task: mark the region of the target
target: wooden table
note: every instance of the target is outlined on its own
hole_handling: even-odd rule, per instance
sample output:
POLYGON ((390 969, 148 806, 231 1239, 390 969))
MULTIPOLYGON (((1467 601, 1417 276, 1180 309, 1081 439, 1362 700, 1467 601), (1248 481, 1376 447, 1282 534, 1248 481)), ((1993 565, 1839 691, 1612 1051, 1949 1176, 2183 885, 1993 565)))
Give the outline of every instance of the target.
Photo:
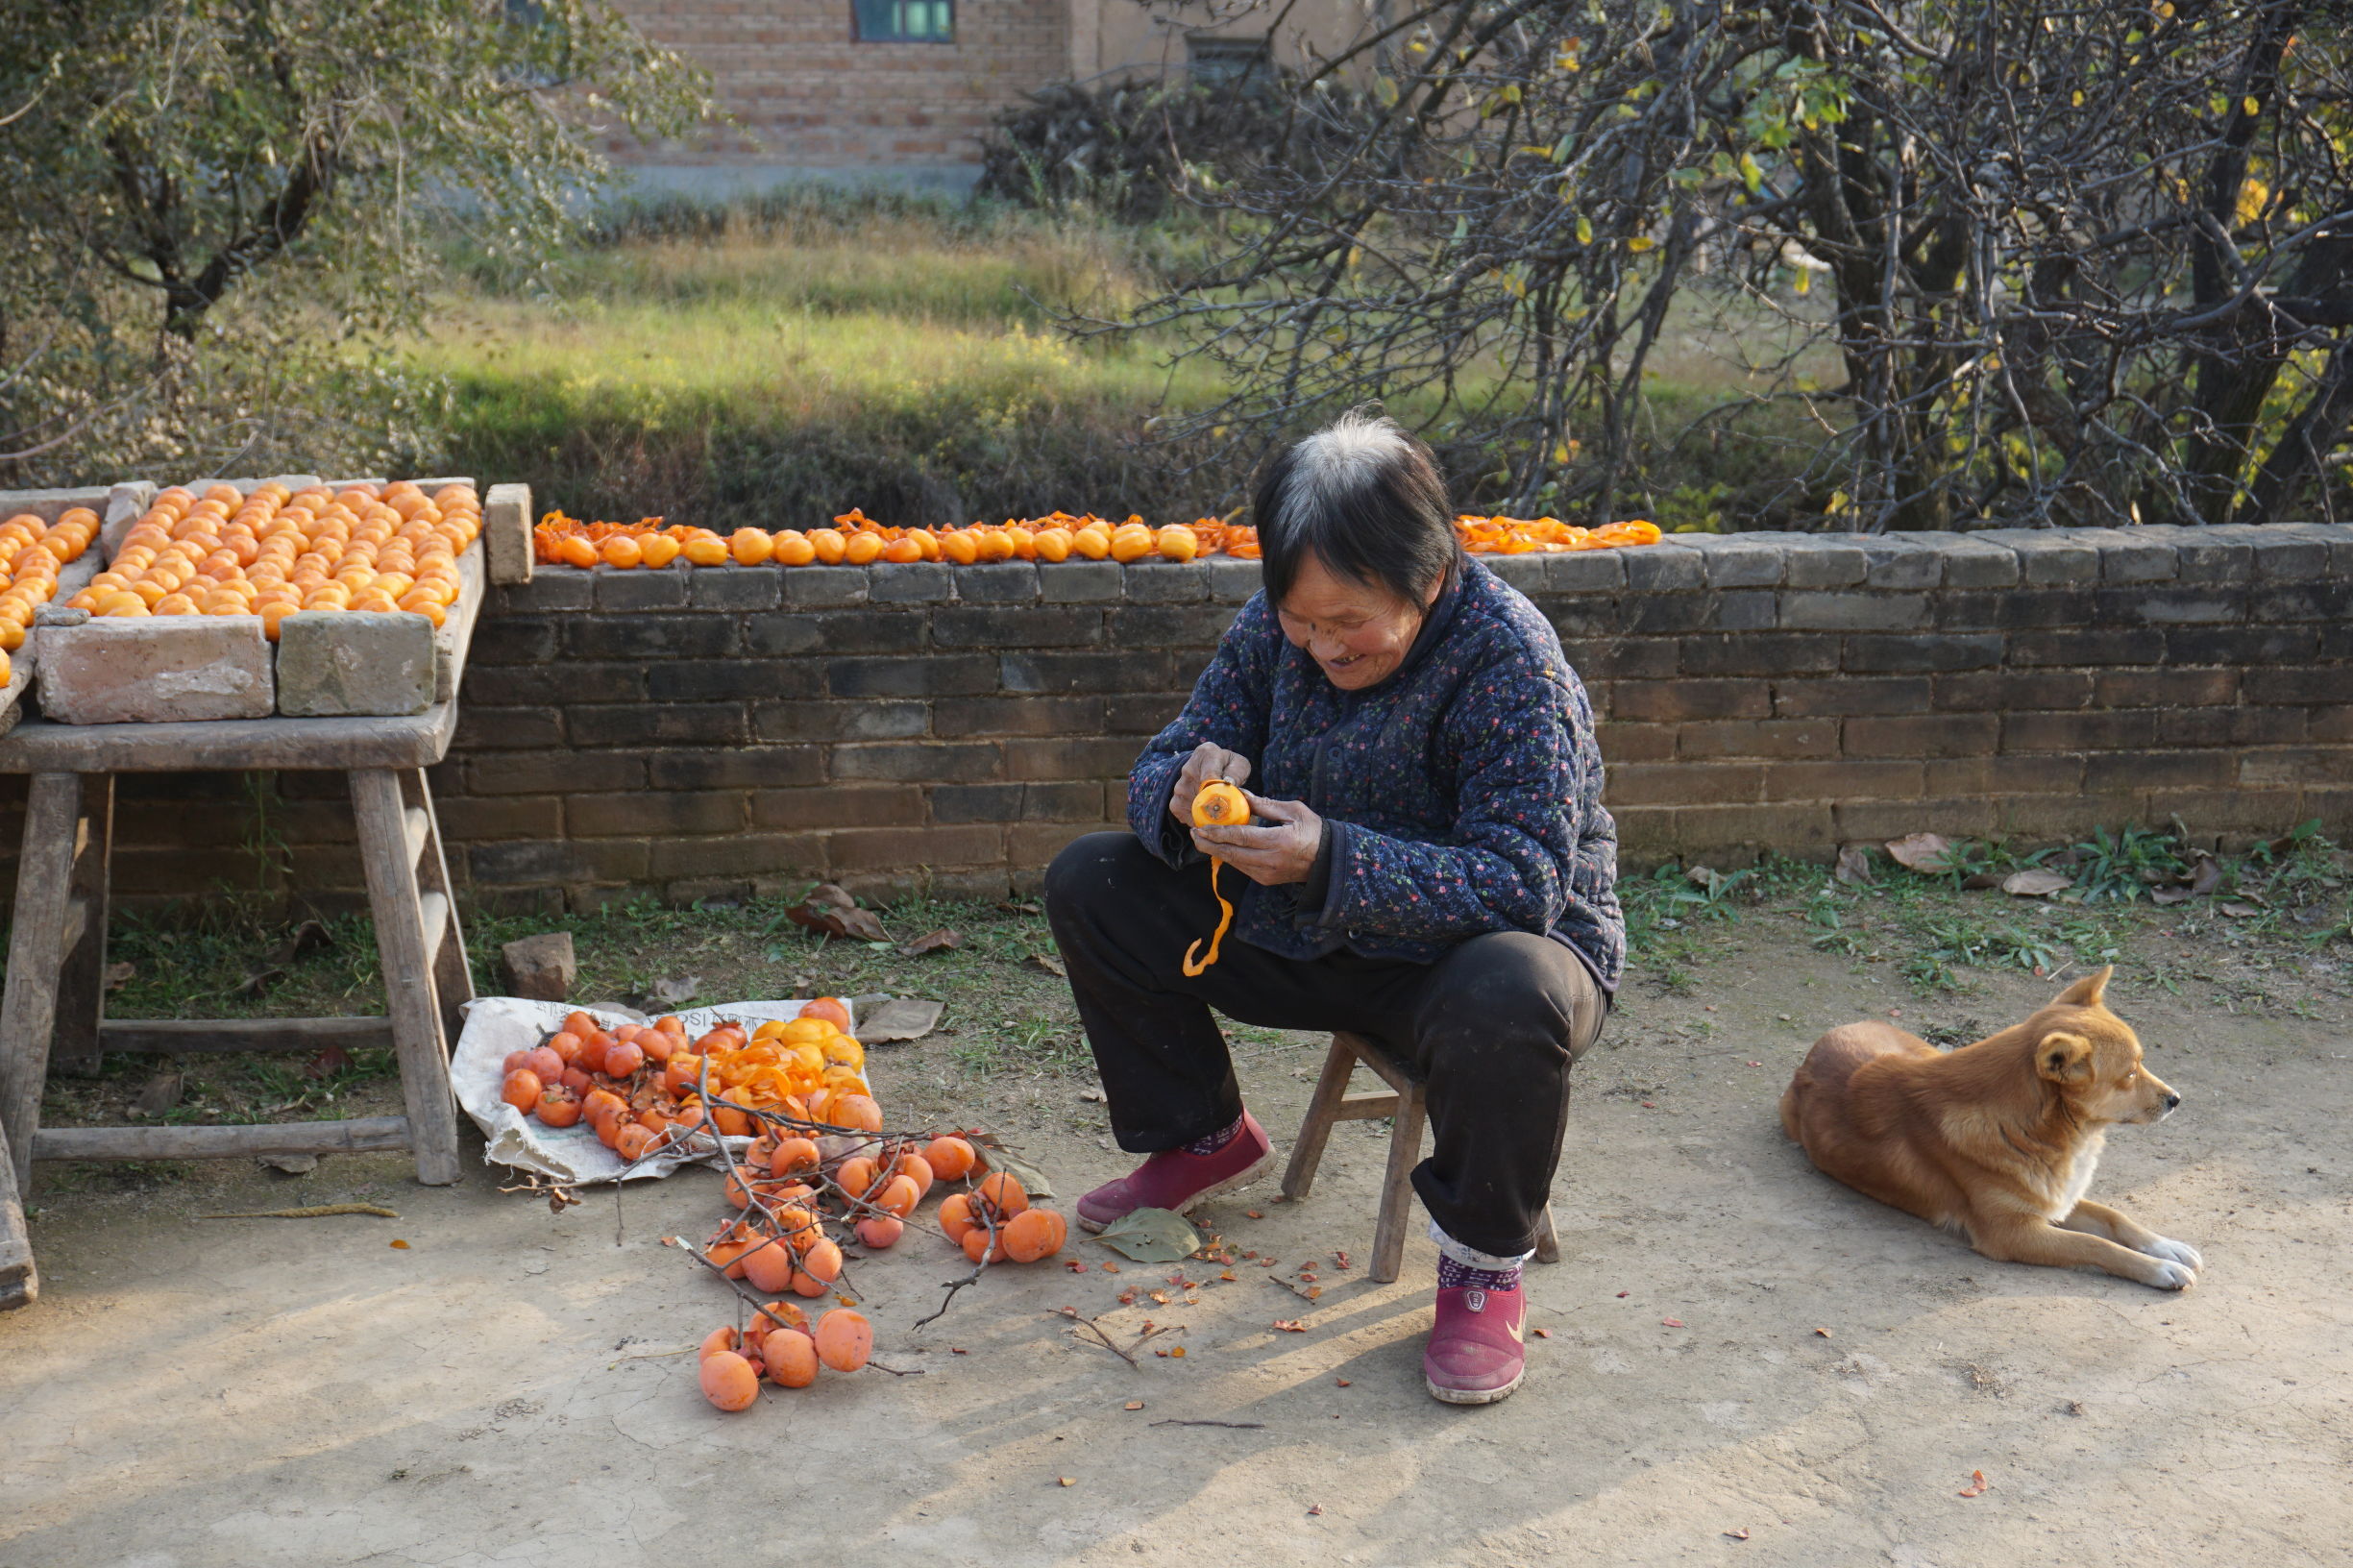
MULTIPOLYGON (((454 696, 414 718, 291 719, 78 726, 28 719, 0 740, 0 772, 31 774, 0 1023, 0 1309, 28 1304, 38 1290, 21 1205, 34 1159, 151 1160, 410 1149, 420 1182, 443 1186, 458 1180, 457 1116, 448 1072, 449 1048, 475 993, 425 769, 445 756, 457 720, 454 696), (103 1013, 114 773, 194 770, 338 771, 347 773, 389 1007, 385 1017, 107 1022, 103 1013), (90 1071, 104 1051, 294 1051, 388 1042, 399 1059, 405 1115, 332 1121, 251 1125, 38 1128, 38 1110, 50 1063, 90 1071)), ((454 618, 453 674, 461 674, 481 595, 478 579, 454 618)))

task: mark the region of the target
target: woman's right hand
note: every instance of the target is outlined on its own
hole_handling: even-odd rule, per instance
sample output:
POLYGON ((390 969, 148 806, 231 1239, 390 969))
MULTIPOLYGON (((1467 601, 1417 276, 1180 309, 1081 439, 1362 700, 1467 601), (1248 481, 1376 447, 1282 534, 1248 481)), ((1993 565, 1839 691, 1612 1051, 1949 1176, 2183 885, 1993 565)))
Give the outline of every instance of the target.
POLYGON ((1222 779, 1239 787, 1251 776, 1252 765, 1247 758, 1207 741, 1198 746, 1188 758, 1174 785, 1168 804, 1169 814, 1179 822, 1189 828, 1192 826, 1191 808, 1193 799, 1203 786, 1213 779, 1222 779))

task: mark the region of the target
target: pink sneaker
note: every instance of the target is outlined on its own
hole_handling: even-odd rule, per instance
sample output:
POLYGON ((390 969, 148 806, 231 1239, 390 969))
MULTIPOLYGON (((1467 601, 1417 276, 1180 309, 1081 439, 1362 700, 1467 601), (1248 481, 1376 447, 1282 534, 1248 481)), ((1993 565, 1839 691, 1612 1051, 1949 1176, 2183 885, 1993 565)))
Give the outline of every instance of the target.
POLYGON ((1519 1386, 1525 1376, 1524 1324, 1526 1302, 1524 1289, 1498 1290, 1455 1287, 1436 1291, 1435 1322, 1423 1358, 1429 1393, 1443 1403, 1479 1406, 1503 1400, 1519 1386))
POLYGON ((1180 1149, 1155 1152, 1131 1173, 1080 1196, 1075 1207, 1081 1227, 1095 1233, 1139 1208, 1164 1208, 1183 1214, 1206 1199, 1246 1186, 1260 1176, 1273 1162, 1271 1141, 1262 1126, 1245 1112, 1239 1131, 1216 1153, 1201 1157, 1180 1149))

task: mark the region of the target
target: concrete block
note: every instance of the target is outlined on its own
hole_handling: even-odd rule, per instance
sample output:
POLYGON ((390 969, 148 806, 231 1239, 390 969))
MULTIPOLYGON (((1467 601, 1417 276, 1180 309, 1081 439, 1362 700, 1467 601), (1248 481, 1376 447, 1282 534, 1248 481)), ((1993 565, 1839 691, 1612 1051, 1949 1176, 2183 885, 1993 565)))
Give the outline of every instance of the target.
POLYGON ((1795 534, 1787 536, 1784 583, 1794 588, 1831 588, 1855 586, 1865 581, 1870 562, 1855 535, 1795 534))
POLYGON ((1678 536, 1679 542, 1702 553, 1707 585, 1718 589, 1779 587, 1783 580, 1787 553, 1780 535, 1770 533, 1737 533, 1721 535, 1694 534, 1678 536))
POLYGON ((2022 570, 2017 552, 1997 542, 1985 540, 1973 534, 1943 536, 1950 541, 1942 547, 1945 573, 1944 585, 1949 588, 2011 587, 2019 584, 2022 570))
POLYGON ((1625 559, 1627 552, 1616 549, 1571 551, 1546 555, 1548 587, 1554 593, 1609 592, 1624 588, 1627 582, 1625 559))
POLYGON ((1979 531, 1972 537, 2008 548, 2019 556, 2022 581, 2027 585, 2090 584, 2101 580, 2101 553, 2094 544, 2076 539, 2070 530, 2045 530, 2022 528, 1998 528, 1979 531))
POLYGON ((37 675, 43 713, 54 721, 80 724, 207 721, 268 717, 275 709, 275 686, 270 650, 257 616, 187 616, 103 618, 76 625, 43 628, 37 675))
POLYGON ((1219 556, 1212 558, 1207 564, 1211 600, 1220 603, 1238 604, 1245 603, 1258 593, 1262 584, 1262 572, 1259 561, 1219 556))
POLYGON ((1049 565, 1037 572, 1041 599, 1046 602, 1071 603, 1118 601, 1125 597, 1125 568, 1116 562, 1073 560, 1049 565))
POLYGON ((1867 537, 1860 542, 1867 560, 1866 586, 1886 589, 1919 589, 1939 587, 1943 580, 1944 562, 1942 547, 1947 535, 1892 534, 1867 537))
MULTIPOLYGON (((1206 600, 1209 589, 1207 562, 1179 562, 1143 560, 1124 568, 1125 598, 1131 603, 1187 603, 1206 600)), ((1058 569, 1048 566, 1043 572, 1049 573, 1058 569)))
POLYGON ((1694 590, 1704 586, 1705 579, 1702 554, 1679 544, 1663 542, 1654 545, 1624 548, 1626 582, 1630 589, 1648 591, 1694 590))
POLYGON ((402 613, 298 612, 282 620, 277 667, 278 712, 289 717, 413 716, 432 704, 436 684, 434 626, 425 617, 402 613))
POLYGON ((527 583, 532 579, 534 565, 531 532, 533 522, 531 494, 527 484, 493 484, 483 499, 481 540, 485 549, 490 581, 501 585, 527 583))

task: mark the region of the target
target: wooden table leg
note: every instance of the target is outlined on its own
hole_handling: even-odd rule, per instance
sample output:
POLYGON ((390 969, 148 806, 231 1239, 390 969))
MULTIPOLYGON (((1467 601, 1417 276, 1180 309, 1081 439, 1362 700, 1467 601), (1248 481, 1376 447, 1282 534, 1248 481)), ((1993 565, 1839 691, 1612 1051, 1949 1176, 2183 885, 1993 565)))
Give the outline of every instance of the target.
POLYGON ((76 826, 82 792, 79 774, 41 773, 31 775, 3 998, 0 1002, 0 1132, 9 1146, 17 1191, 29 1190, 34 1143, 51 1045, 70 896, 76 826))
POLYGON ((84 906, 84 924, 79 940, 65 957, 61 973, 50 1071, 86 1076, 96 1075, 101 1064, 110 901, 111 822, 115 790, 112 774, 83 775, 82 808, 77 836, 79 852, 71 880, 72 894, 84 906))
POLYGON ((352 771, 349 779, 406 1109, 418 1179, 428 1185, 450 1185, 460 1177, 455 1110, 415 869, 409 847, 399 774, 387 770, 352 771))
POLYGON ((445 934, 432 959, 434 980, 446 1037, 453 1048, 464 1026, 464 1007, 476 994, 454 893, 448 873, 446 854, 439 832, 437 817, 426 772, 420 769, 408 774, 416 807, 424 812, 429 829, 417 870, 421 891, 441 893, 449 901, 445 934))
POLYGON ((29 1306, 38 1295, 38 1280, 15 1176, 5 1135, 0 1137, 0 1311, 29 1306))

